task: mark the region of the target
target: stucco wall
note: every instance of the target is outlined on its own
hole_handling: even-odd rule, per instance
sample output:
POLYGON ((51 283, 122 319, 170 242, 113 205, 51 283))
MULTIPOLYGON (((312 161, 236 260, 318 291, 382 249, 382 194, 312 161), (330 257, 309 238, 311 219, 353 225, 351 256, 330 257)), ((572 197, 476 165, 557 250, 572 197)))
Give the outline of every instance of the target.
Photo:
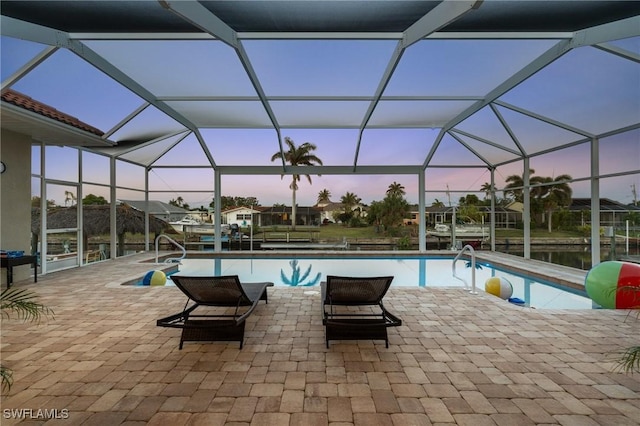
MULTIPOLYGON (((7 165, 7 170, 0 175, 0 248, 4 250, 23 250, 26 254, 30 254, 31 218, 30 200, 31 196, 31 138, 21 134, 2 129, 0 136, 0 159, 7 165)), ((31 265, 22 265, 14 268, 14 282, 30 278, 31 270, 31 265)), ((0 277, 2 284, 6 284, 6 269, 2 269, 0 277)))

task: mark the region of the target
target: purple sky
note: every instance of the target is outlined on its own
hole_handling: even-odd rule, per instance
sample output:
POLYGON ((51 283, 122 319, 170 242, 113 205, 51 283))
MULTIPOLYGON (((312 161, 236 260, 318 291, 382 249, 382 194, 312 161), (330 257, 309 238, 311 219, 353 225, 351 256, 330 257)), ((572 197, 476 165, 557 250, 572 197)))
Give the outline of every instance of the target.
MULTIPOLYGON (((498 99, 596 134, 637 123, 640 116, 640 74, 637 63, 588 47, 570 52, 498 99)), ((389 41, 253 41, 246 41, 246 49, 267 96, 368 96, 375 90, 395 44, 389 41)), ((548 40, 471 42, 442 40, 418 43, 407 50, 386 89, 385 95, 459 95, 482 96, 554 43, 548 40)), ((142 41, 128 45, 129 53, 125 57, 118 42, 92 42, 91 46, 162 97, 181 94, 248 96, 254 93, 247 79, 229 67, 219 67, 214 59, 204 65, 215 69, 221 84, 206 86, 199 80, 211 79, 211 74, 192 64, 199 51, 222 60, 234 60, 228 48, 173 42, 170 46, 142 41)), ((105 131, 111 128, 144 101, 66 50, 61 49, 11 87, 105 131)), ((372 117, 372 123, 384 126, 385 120, 407 120, 404 128, 365 130, 358 155, 359 165, 422 165, 437 135, 439 122, 471 105, 469 101, 425 102, 381 101, 372 117), (411 128, 411 123, 432 123, 433 127, 411 128)), ((320 124, 324 114, 338 121, 359 120, 369 103, 365 102, 292 103, 275 101, 271 105, 282 123, 281 136, 290 136, 296 143, 313 142, 325 165, 353 165, 358 136, 358 129, 293 128, 297 123, 320 124)), ((218 165, 278 165, 269 161, 279 147, 274 129, 201 129, 204 139, 218 165)), ((353 192, 366 203, 384 198, 387 187, 394 181, 404 185, 409 202, 418 203, 416 175, 326 175, 312 176, 313 186, 303 179, 298 192, 298 205, 314 205, 319 191, 329 189, 335 202, 347 192, 353 192)), ((156 169, 151 173, 152 189, 167 191, 150 197, 164 201, 180 196, 192 206, 208 205, 213 196, 212 172, 203 170, 156 169), (184 190, 202 191, 194 195, 184 190)), ((478 192, 482 184, 491 180, 488 170, 477 168, 428 168, 426 174, 427 191, 427 206, 436 199, 455 202, 466 192, 478 192)), ((290 176, 222 176, 222 196, 256 196, 262 204, 291 203, 290 176)), ((523 116, 506 108, 498 107, 527 151, 533 152, 581 139, 574 134, 523 116)), ((600 140, 601 175, 640 170, 640 129, 600 140)), ((540 177, 568 174, 577 179, 590 176, 589 143, 532 158, 530 166, 540 177)), ((513 142, 488 107, 456 127, 515 150, 513 142)), ((137 135, 166 133, 181 127, 150 108, 112 137, 123 140, 137 135)), ((32 43, 2 37, 2 77, 3 81, 44 47, 32 43)), ((478 165, 483 163, 452 137, 446 136, 432 160, 431 165, 478 165)), ((601 179, 601 196, 625 203, 633 202, 632 185, 640 190, 640 174, 601 179)), ((194 137, 190 136, 156 164, 173 165, 204 165, 208 163, 194 137)), ((53 149, 46 169, 51 178, 76 181, 69 173, 75 163, 68 151, 53 149)), ((139 168, 122 165, 118 185, 142 189, 144 175, 139 168)), ((497 163, 513 158, 511 154, 459 135, 457 136, 497 163)), ((108 184, 106 163, 96 159, 97 165, 85 168, 84 180, 108 184)), ((248 104, 226 120, 264 121, 264 112, 248 104)), ((495 174, 497 188, 503 187, 506 176, 523 173, 521 161, 499 167, 495 174)), ((575 197, 589 197, 589 181, 572 183, 575 197)), ((618 45, 636 52, 640 51, 640 37, 618 45)), ((50 197, 61 203, 65 192, 63 187, 51 187, 50 197)), ((207 107, 216 112, 200 116, 203 122, 217 119, 218 105, 212 103, 207 107)), ((92 185, 84 191, 108 197, 106 189, 92 185)), ((132 198, 132 191, 118 190, 118 198, 132 198)))

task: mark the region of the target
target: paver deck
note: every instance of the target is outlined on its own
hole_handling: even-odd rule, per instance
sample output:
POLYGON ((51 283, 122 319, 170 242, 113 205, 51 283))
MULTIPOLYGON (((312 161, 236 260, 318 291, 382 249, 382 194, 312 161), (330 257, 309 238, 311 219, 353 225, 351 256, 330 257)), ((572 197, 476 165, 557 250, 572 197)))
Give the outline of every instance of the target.
POLYGON ((123 424, 182 425, 482 425, 640 425, 640 376, 614 372, 617 351, 640 343, 640 320, 621 310, 539 310, 517 307, 488 294, 471 295, 458 288, 424 288, 392 287, 385 298, 385 305, 404 320, 402 327, 389 329, 390 347, 386 349, 383 341, 338 341, 325 348, 319 295, 310 288, 269 287, 269 304, 261 304, 248 321, 244 348, 239 351, 237 343, 188 343, 178 351, 179 330, 156 327, 156 319, 181 309, 186 299, 176 287, 133 287, 120 284, 151 269, 139 255, 40 276, 37 285, 28 280, 13 285, 35 290, 56 315, 37 324, 2 318, 2 364, 14 369, 14 384, 9 394, 2 396, 2 425, 16 424, 113 425, 123 424))

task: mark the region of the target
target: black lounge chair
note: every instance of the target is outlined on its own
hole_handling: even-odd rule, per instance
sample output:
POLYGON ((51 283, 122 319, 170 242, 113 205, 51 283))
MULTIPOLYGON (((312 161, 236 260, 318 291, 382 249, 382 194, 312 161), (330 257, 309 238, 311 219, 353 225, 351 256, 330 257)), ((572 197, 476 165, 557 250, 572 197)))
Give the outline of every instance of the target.
POLYGON ((250 283, 240 283, 238 276, 180 276, 172 275, 172 279, 175 284, 188 298, 183 311, 179 313, 158 320, 156 325, 165 327, 182 328, 182 333, 179 346, 181 350, 185 341, 239 341, 242 349, 244 336, 245 322, 256 307, 259 301, 263 300, 268 303, 266 287, 273 286, 272 282, 250 283), (198 307, 227 307, 225 313, 213 314, 214 313, 198 314, 193 313, 198 307), (228 312, 232 309, 233 313, 228 312))
POLYGON ((321 292, 323 312, 323 323, 325 327, 326 343, 328 349, 330 340, 362 340, 366 339, 379 340, 384 340, 387 348, 389 347, 387 328, 401 325, 403 321, 385 309, 382 300, 389 288, 394 277, 350 277, 328 276, 326 282, 321 282, 321 292), (361 307, 374 307, 364 311, 361 307), (335 308, 342 305, 344 308, 335 308))

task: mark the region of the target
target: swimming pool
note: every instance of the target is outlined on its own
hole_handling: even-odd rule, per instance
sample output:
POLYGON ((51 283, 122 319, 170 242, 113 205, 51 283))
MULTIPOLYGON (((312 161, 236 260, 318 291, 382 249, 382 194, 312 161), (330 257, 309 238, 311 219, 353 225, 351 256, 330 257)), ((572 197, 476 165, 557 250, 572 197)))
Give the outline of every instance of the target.
MULTIPOLYGON (((308 287, 318 286, 329 275, 362 276, 394 276, 392 286, 449 287, 465 288, 464 283, 452 277, 452 259, 444 258, 348 258, 341 257, 331 258, 270 258, 227 258, 205 259, 184 259, 178 268, 178 273, 185 275, 238 275, 242 282, 271 281, 277 286, 308 287)), ((592 309, 594 305, 585 292, 560 286, 550 282, 517 274, 483 263, 480 269, 476 269, 476 284, 478 291, 483 291, 485 281, 489 278, 495 276, 506 278, 513 286, 513 297, 523 299, 529 307, 552 309, 592 309)), ((465 261, 459 260, 456 266, 457 275, 471 286, 471 268, 465 266, 465 261)))

